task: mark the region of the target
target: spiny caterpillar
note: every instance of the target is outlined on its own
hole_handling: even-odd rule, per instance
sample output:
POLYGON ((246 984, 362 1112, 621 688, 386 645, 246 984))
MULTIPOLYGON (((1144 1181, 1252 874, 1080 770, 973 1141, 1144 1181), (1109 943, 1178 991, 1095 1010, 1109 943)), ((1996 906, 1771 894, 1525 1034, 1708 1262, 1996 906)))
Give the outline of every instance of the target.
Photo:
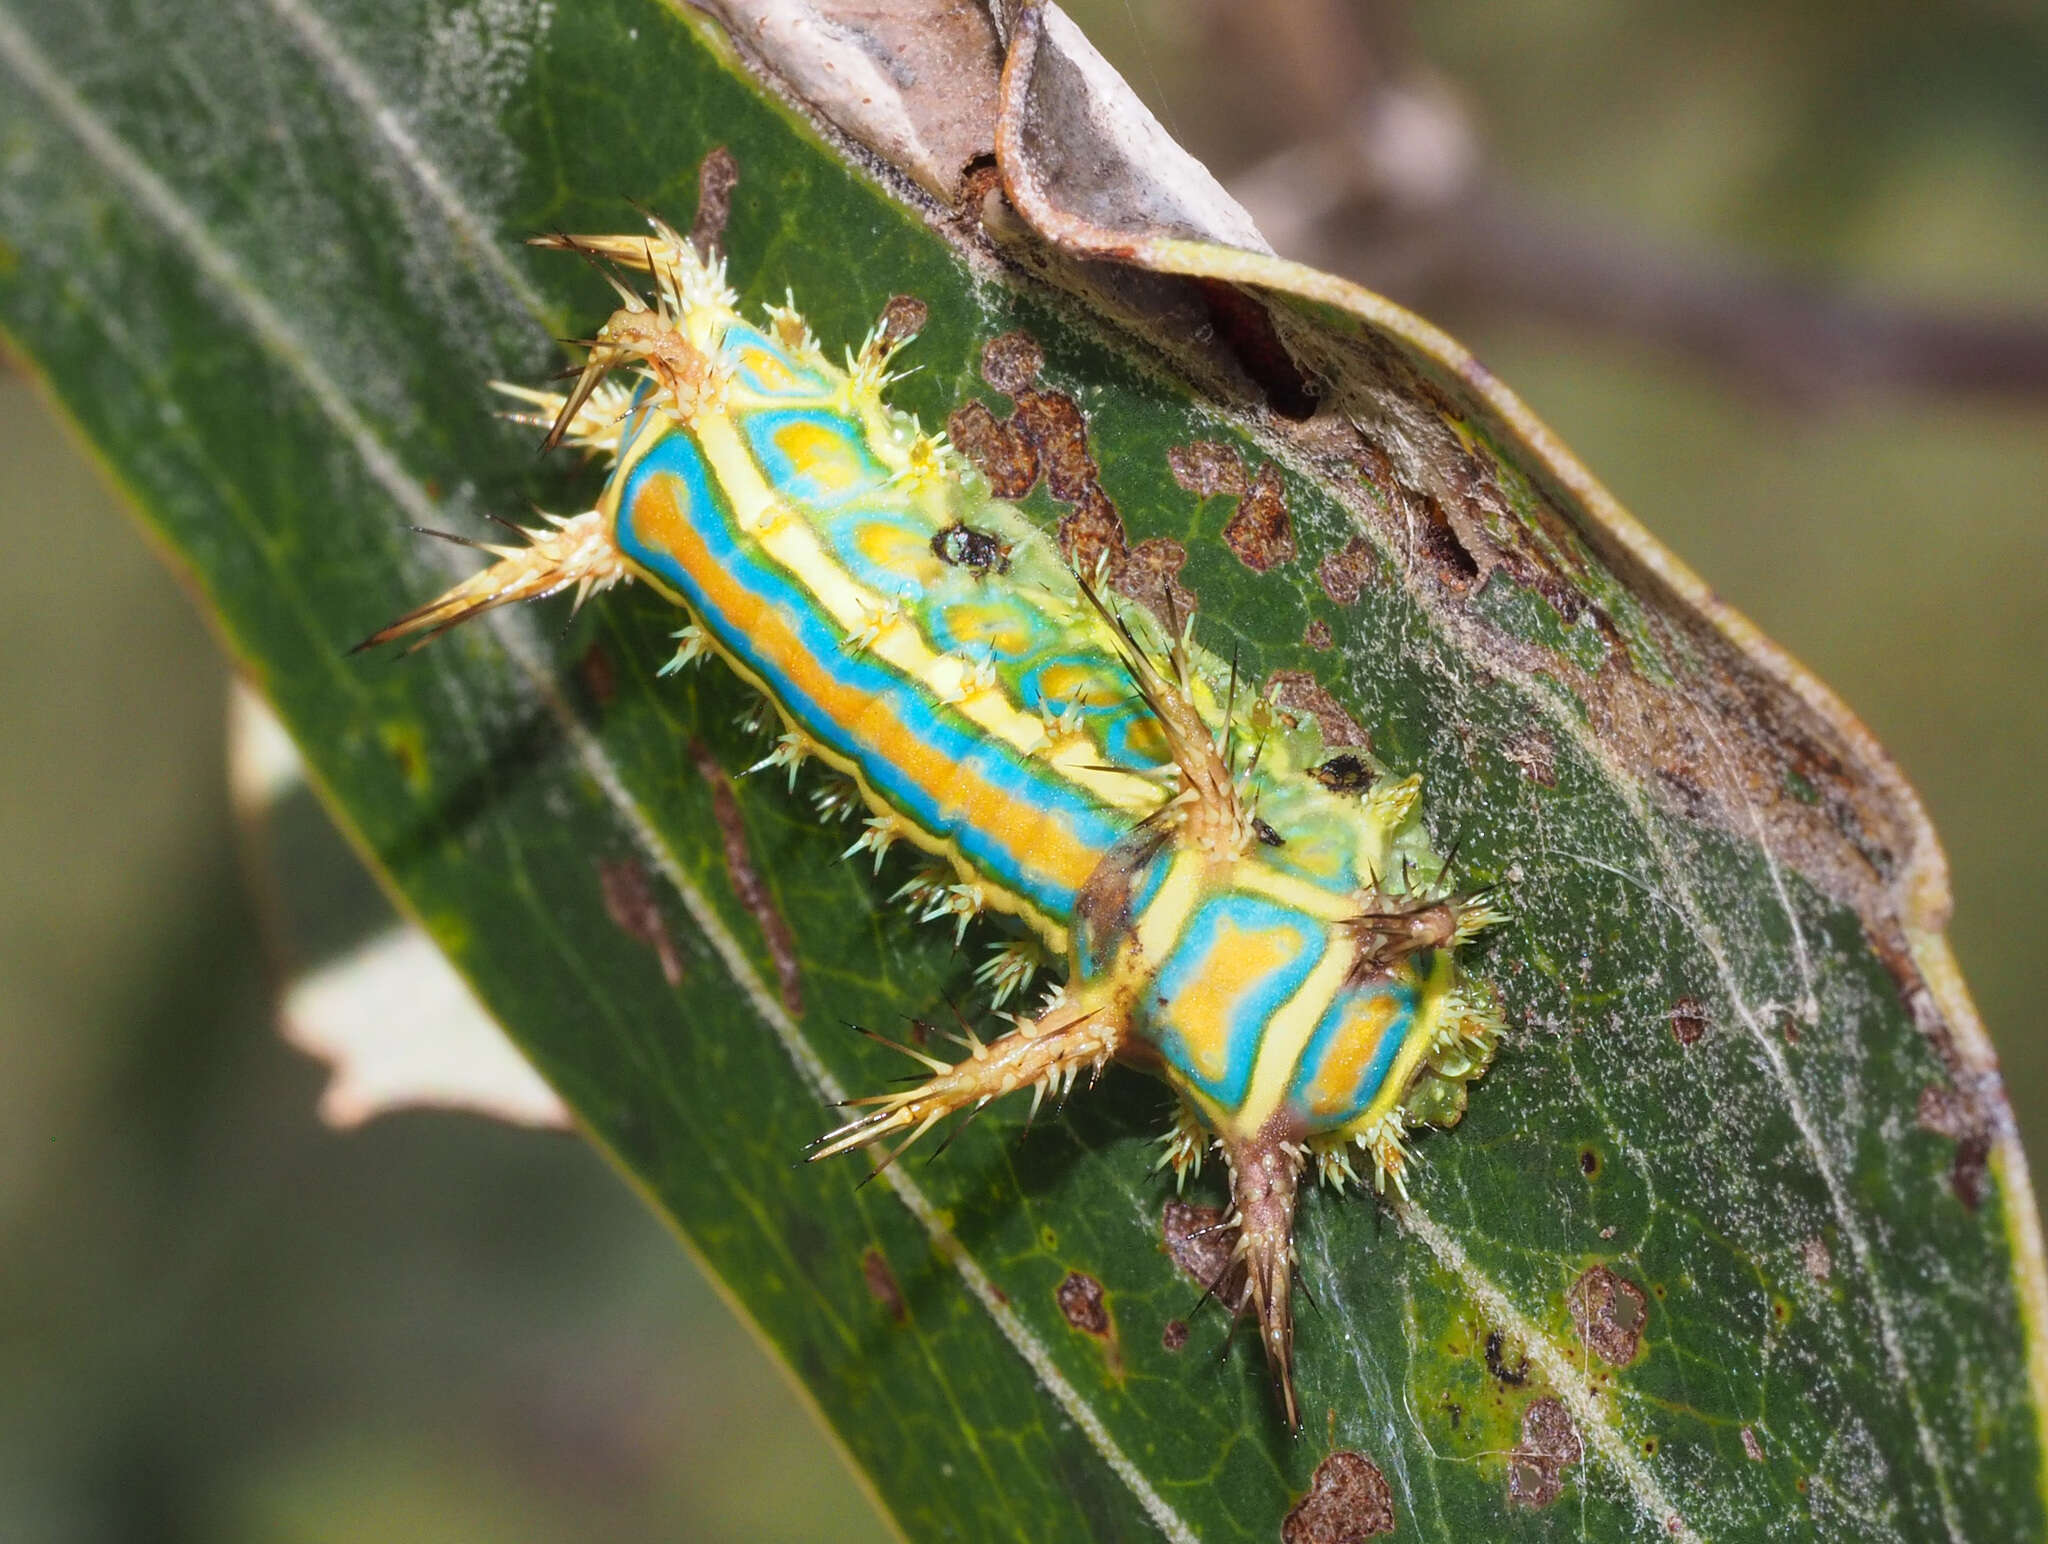
POLYGON ((866 816, 846 855, 882 861, 900 842, 925 861, 894 897, 963 938, 972 919, 996 911, 1024 924, 977 971, 998 1006, 1025 990, 1047 949, 1067 970, 1041 1007, 951 1065, 902 1045, 930 1076, 913 1088, 856 1101, 866 1111, 812 1145, 813 1159, 898 1137, 884 1164, 944 1118, 1029 1087, 1037 1104, 1117 1060, 1156 1074, 1179 1096, 1162 1161, 1183 1182, 1213 1148, 1229 1166, 1242 1308, 1253 1307, 1290 1426, 1300 1426, 1291 1370, 1293 1233, 1298 1182, 1312 1159, 1325 1183, 1404 1187, 1409 1126, 1455 1123, 1501 1027, 1490 992, 1461 973, 1456 947, 1499 917, 1484 897, 1454 893, 1418 816, 1420 778, 1381 776, 1359 754, 1326 754, 1318 729, 1251 693, 1175 619, 1116 604, 949 446, 882 400, 898 336, 879 326, 840 369, 829 362, 792 304, 743 320, 722 268, 657 219, 650 236, 542 237, 599 265, 621 298, 567 394, 501 387, 527 404, 520 418, 611 462, 596 508, 522 532, 523 544, 488 546, 494 564, 365 641, 426 640, 499 605, 573 590, 577 602, 626 578, 644 581, 690 614, 665 673, 716 654, 772 704, 783 732, 755 771, 821 762, 838 776, 820 809, 866 816), (651 275, 651 301, 621 280, 618 268, 651 275))

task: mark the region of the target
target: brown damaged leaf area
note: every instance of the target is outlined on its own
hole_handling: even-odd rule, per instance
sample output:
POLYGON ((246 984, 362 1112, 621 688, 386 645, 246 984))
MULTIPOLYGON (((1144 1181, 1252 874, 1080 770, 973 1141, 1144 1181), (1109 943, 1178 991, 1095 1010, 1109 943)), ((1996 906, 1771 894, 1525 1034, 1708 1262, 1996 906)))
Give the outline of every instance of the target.
POLYGON ((1102 1284, 1084 1272, 1072 1271, 1062 1280, 1056 1292, 1057 1303, 1063 1316, 1072 1328, 1098 1338, 1107 1338, 1111 1332, 1111 1321, 1102 1284))
POLYGON ((1169 1257, 1188 1278, 1233 1313, 1243 1309, 1249 1287, 1244 1263, 1233 1253, 1238 1231, 1227 1224, 1224 1212, 1218 1208, 1191 1204, 1175 1199, 1164 1204, 1161 1221, 1162 1242, 1169 1257))
POLYGON ((1290 560, 1295 553, 1292 523, 1283 483, 1277 470, 1269 464, 1260 467, 1223 530, 1224 543, 1251 570, 1262 573, 1290 560))
POLYGON ((1011 417, 999 420, 984 401, 964 403, 948 417, 948 440, 985 475, 995 497, 1022 500, 1042 479, 1050 496, 1071 507, 1056 527, 1061 554, 1080 572, 1094 572, 1099 564, 1108 567, 1111 589, 1143 605, 1168 623, 1194 614, 1199 597, 1179 580, 1188 557, 1184 546, 1168 538, 1151 538, 1132 546, 1122 515, 1102 487, 1084 413, 1071 396, 1036 385, 1044 362, 1041 346, 1025 332, 1002 333, 983 348, 982 378, 1014 401, 1011 417))
POLYGON ((1215 441, 1199 441, 1169 448, 1168 465, 1172 476, 1183 489, 1201 498, 1223 495, 1238 496, 1248 491, 1249 484, 1242 457, 1234 447, 1215 441))
POLYGON ((914 296, 900 294, 891 297, 885 305, 877 324, 878 335, 892 348, 903 346, 923 331, 929 321, 929 307, 924 301, 914 296))
MULTIPOLYGON (((741 28, 809 102, 938 197, 965 200, 958 236, 984 253, 994 249, 1161 340, 1190 375, 1228 400, 1273 400, 1218 331, 1213 295, 1226 285, 1267 310, 1255 331, 1277 342, 1289 374, 1314 396, 1310 418, 1272 407, 1263 426, 1354 494, 1349 503, 1373 542, 1493 670, 1560 681, 1583 707, 1602 753, 1681 815, 1767 846, 1860 914, 1874 935, 1944 925, 1946 874, 1916 799, 1862 725, 1656 546, 1476 361, 1439 333, 1366 291, 1272 258, 1245 217, 1165 136, 1112 141, 1093 79, 1064 59, 1057 23, 1031 6, 1011 12, 1002 38, 978 15, 961 35, 898 39, 906 55, 929 65, 861 92, 808 68, 803 43, 741 28), (1476 614, 1462 602, 1498 582, 1537 595, 1565 627, 1591 629, 1597 665, 1476 614)), ((1062 524, 1069 548, 1119 551, 1114 511, 1094 504, 1062 524)), ((1338 603, 1369 579, 1339 567, 1319 577, 1338 603)), ((1006 395, 1029 386, 999 366, 989 378, 1006 395)))
POLYGON ((1321 730, 1325 746, 1331 749, 1347 748, 1370 749, 1371 736, 1330 692, 1319 684, 1312 674, 1297 670, 1275 671, 1268 681, 1266 696, 1288 711, 1316 720, 1321 730))
POLYGON ((1370 586, 1379 581, 1382 567, 1377 550, 1362 538, 1354 538, 1340 549, 1325 556, 1318 565, 1317 576, 1320 587, 1332 602, 1345 606, 1355 604, 1370 586))
POLYGON ((712 791, 715 820, 720 832, 728 873, 734 892, 759 925, 770 952, 783 1005, 793 1016, 803 1014, 803 998, 799 957, 794 936, 753 859, 744 824, 731 782, 708 747, 694 739, 689 747, 694 764, 712 791))
POLYGON ((1284 483, 1277 469, 1268 464, 1248 475, 1242 456, 1232 447, 1214 441, 1198 441, 1168 450, 1168 469, 1178 485, 1200 498, 1230 496, 1239 500, 1222 533, 1225 545, 1249 568, 1262 574, 1294 557, 1296 551, 1284 483))
POLYGON ((1350 1544, 1395 1532, 1397 1523, 1391 1486, 1378 1466, 1363 1453, 1341 1449, 1325 1458, 1312 1475, 1310 1490, 1285 1518, 1281 1531, 1282 1544, 1350 1544))
POLYGON ((907 1310, 898 1282, 886 1259, 878 1249, 871 1247, 863 1252, 861 1259, 861 1271, 864 1284, 890 1320, 897 1324, 906 1323, 907 1310))
POLYGON ((1523 1413, 1519 1443, 1509 1458, 1507 1473, 1507 1498, 1510 1504, 1534 1509, 1553 1505, 1563 1493, 1565 1471, 1582 1460, 1583 1442, 1568 1411, 1559 1399, 1547 1397, 1532 1402, 1523 1413))
MULTIPOLYGON (((1816 686, 1798 695, 1778 677, 1776 652, 1760 639, 1730 634, 1584 515, 1568 515, 1564 494, 1509 460, 1483 415, 1456 401, 1393 344, 1367 337, 1340 351, 1320 336, 1312 346, 1349 384, 1347 422, 1275 427, 1356 490, 1348 502, 1407 581, 1488 672, 1561 683, 1581 706, 1599 751, 1675 817, 1756 842, 1857 913, 1921 1032, 1950 1067, 1973 1112, 1971 1135, 1959 1137, 1957 1194, 1969 1199, 1997 1117, 1905 942, 1911 928, 1945 923, 1947 876, 1916 800, 1865 731, 1816 686), (1571 648, 1505 626, 1489 587, 1508 586, 1536 595, 1571 648)), ((1510 749, 1534 782, 1554 785, 1557 749, 1546 731, 1510 749)), ((1323 562, 1317 576, 1333 600, 1354 596, 1348 565, 1323 562)))
POLYGON ((1919 1129, 1954 1140, 1956 1147, 1950 1170, 1950 1188, 1965 1207, 1973 1211, 1982 1203, 1992 1142, 1980 1112, 1958 1090, 1930 1085, 1922 1090, 1917 1103, 1917 1122, 1919 1129))
POLYGON ((719 146, 707 153, 699 164, 699 193, 696 212, 688 237, 699 254, 708 258, 719 246, 729 219, 733 192, 739 181, 738 162, 727 147, 719 146))
POLYGON ((1584 708, 1595 740, 1674 814, 1753 841, 1760 825, 1773 848, 1868 919, 1890 919, 1898 906, 1893 887, 1920 837, 1886 798, 1897 778, 1887 764, 1877 780, 1858 773, 1859 748, 1781 687, 1630 555, 1611 548, 1502 453, 1480 417, 1454 401, 1391 345, 1362 341, 1342 357, 1363 409, 1352 420, 1351 467, 1373 496, 1355 502, 1424 597, 1431 595, 1488 668, 1561 681, 1584 708), (1485 619, 1474 602, 1489 585, 1509 585, 1538 596, 1564 630, 1583 630, 1591 647, 1562 648, 1485 619))
POLYGON ((1704 1005, 1697 996, 1685 995, 1677 999, 1671 1007, 1669 1018, 1672 1035, 1680 1045, 1688 1048, 1698 1043, 1706 1033, 1709 1022, 1704 1005))
POLYGON ((1203 304, 1220 284, 1264 298, 1276 334, 1315 408, 1301 419, 1266 395, 1259 426, 1338 492, 1373 545, 1478 671, 1570 697, 1588 743, 1617 780, 1645 791, 1652 807, 1758 847, 1858 914, 1870 939, 1911 959, 1915 940, 1932 940, 1933 953, 1900 974, 1907 1002, 1935 984, 1915 1022, 1950 1065, 1984 1132, 2004 1131, 1991 1050, 1938 936, 1950 909, 1945 863, 1917 797, 1866 729, 1825 688, 1728 608, 1632 519, 1509 390, 1450 337, 1363 287, 1273 256, 1242 216, 1153 124, 1114 143, 1054 131, 1109 120, 1088 92, 1124 93, 1084 78, 1055 14, 1027 6, 1013 17, 997 103, 996 158, 1013 212, 1063 260, 1030 259, 1033 270, 1119 316, 1141 287, 1101 277, 1119 263, 1149 270, 1151 327, 1189 377, 1228 401, 1245 401, 1247 369, 1231 365, 1228 346, 1187 346, 1171 319, 1176 305, 1203 304), (1176 302, 1169 279, 1190 286, 1176 302), (1146 194, 1170 181, 1175 195, 1146 194))
POLYGON ((986 476, 993 496, 1006 500, 1022 499, 1037 483, 1039 472, 1036 448, 1022 431, 1007 421, 998 421, 986 404, 977 400, 956 409, 949 417, 947 431, 949 442, 986 476))
POLYGON ((1113 587, 1163 618, 1191 616, 1197 608, 1197 596, 1178 580, 1187 560, 1186 548, 1169 538, 1150 538, 1134 546, 1112 580, 1113 587))
POLYGON ((1625 1366, 1635 1359, 1641 1347, 1647 1313, 1647 1296, 1641 1287, 1604 1266, 1595 1266, 1584 1272, 1567 1292, 1567 1307, 1579 1339, 1596 1355, 1612 1366, 1625 1366))
POLYGON ((1086 1272, 1075 1270, 1068 1273, 1057 1287, 1055 1295, 1058 1307, 1070 1328, 1096 1341, 1103 1355, 1105 1369, 1112 1378, 1120 1382, 1125 1374, 1123 1355, 1104 1287, 1098 1279, 1086 1272))
POLYGON ((685 974, 682 958, 657 900, 645 867, 633 858, 602 861, 597 869, 605 914, 628 936, 653 951, 664 979, 671 988, 681 985, 685 974))
POLYGON ((1034 338, 1022 331, 1012 331, 994 337, 984 346, 981 367, 983 377, 991 387, 1014 400, 1035 385, 1043 366, 1043 349, 1034 338))

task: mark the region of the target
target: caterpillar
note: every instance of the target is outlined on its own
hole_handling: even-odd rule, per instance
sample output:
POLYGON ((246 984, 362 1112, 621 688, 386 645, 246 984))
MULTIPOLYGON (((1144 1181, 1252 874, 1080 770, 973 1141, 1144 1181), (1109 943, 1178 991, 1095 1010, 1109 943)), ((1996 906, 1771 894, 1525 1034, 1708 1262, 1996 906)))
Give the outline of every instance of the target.
POLYGON ((1037 1104, 1118 1061, 1157 1075, 1178 1097, 1160 1161, 1182 1185, 1213 1151, 1229 1169, 1235 1311, 1254 1313, 1287 1423, 1300 1427, 1292 1364, 1295 1211, 1304 1175, 1404 1194, 1410 1127, 1456 1122, 1502 1028, 1493 992, 1460 968, 1458 946, 1502 917, 1487 894, 1457 892, 1419 817, 1421 778, 1389 776, 1356 752, 1327 753, 1313 718, 1296 722, 1195 641, 1189 624, 1113 599, 1100 573, 1080 572, 958 452, 883 399, 903 328, 881 325, 834 366, 791 302, 745 320, 718 258, 651 217, 649 235, 539 237, 600 267, 620 299, 566 393, 506 386, 550 449, 566 444, 603 456, 611 470, 593 509, 521 530, 519 542, 485 546, 491 565, 363 642, 427 641, 495 607, 573 591, 575 604, 626 579, 647 584, 688 614, 663 674, 716 655, 771 704, 782 732, 754 772, 818 762, 852 786, 842 810, 865 814, 847 858, 915 851, 921 866, 893 897, 956 933, 987 912, 1016 920, 976 973, 998 1007, 1026 990, 1046 953, 1066 967, 1040 1006, 951 1064, 904 1045, 928 1076, 901 1091, 853 1101, 861 1112, 811 1146, 814 1160, 885 1142, 884 1165, 946 1117, 1028 1088, 1037 1104))

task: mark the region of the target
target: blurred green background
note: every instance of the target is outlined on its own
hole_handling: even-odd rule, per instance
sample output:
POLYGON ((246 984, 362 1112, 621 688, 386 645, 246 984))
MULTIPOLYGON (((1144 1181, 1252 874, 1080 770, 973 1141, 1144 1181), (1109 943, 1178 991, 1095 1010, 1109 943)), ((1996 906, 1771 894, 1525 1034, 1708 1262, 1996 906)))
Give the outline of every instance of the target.
MULTIPOLYGON (((322 1075, 272 1033, 272 972, 223 781, 224 670, 200 620, 18 371, 0 375, 0 660, 8 707, 0 771, 0 1536, 10 1540, 864 1539, 888 1536, 789 1388, 654 1219, 581 1144, 456 1115, 408 1114, 335 1135, 313 1118, 322 1075)), ((1380 190, 1303 228, 1302 249, 1419 302, 1476 348, 1670 546, 1837 689, 1890 746, 1929 803, 1955 867, 1956 941, 2036 1157, 2048 1155, 2048 1048, 2037 1022, 2048 979, 2048 800, 2048 396, 2023 326, 1933 335, 1869 360, 1743 347, 1745 317, 1778 341, 1816 306, 1773 275, 1859 302, 1857 339, 1905 307, 1994 316, 2048 317, 2048 18, 2021 3, 1656 6, 1631 0, 1450 1, 1412 8, 1333 6, 1353 52, 1424 105, 1407 165, 1479 166, 1480 214, 1415 207, 1430 188, 1380 190), (1648 300, 1608 305, 1642 275, 1648 300)), ((1264 39, 1183 0, 1094 0, 1069 7, 1176 132, 1229 182, 1258 184, 1330 107, 1328 90, 1275 95, 1295 23, 1313 55, 1344 62, 1317 4, 1275 7, 1264 39)))

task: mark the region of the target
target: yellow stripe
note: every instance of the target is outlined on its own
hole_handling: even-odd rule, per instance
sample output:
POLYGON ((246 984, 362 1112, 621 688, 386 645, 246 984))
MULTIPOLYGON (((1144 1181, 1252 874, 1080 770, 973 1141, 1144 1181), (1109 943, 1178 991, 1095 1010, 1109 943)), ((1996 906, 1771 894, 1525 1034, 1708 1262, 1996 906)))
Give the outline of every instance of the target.
POLYGON ((1355 962, 1356 949, 1347 939, 1333 938, 1323 957, 1295 993, 1272 1018, 1265 1031, 1244 1103, 1233 1122, 1246 1137, 1257 1132, 1280 1108, 1294 1080, 1296 1069, 1319 1023, 1342 988, 1355 962))
POLYGON ((1148 981, 1171 955, 1206 882, 1208 859, 1184 850, 1170 859, 1171 867, 1147 909, 1136 919, 1135 929, 1145 977, 1148 981))
POLYGON ((1430 975, 1418 993, 1415 1014, 1409 1037, 1390 1069, 1372 1105, 1346 1129, 1364 1129, 1401 1104, 1417 1071, 1430 1052, 1455 980, 1455 965, 1449 950, 1438 950, 1430 975))
POLYGON ((1316 885, 1293 874, 1258 863, 1242 863, 1232 875, 1232 888, 1262 895, 1307 915, 1328 922, 1335 922, 1358 914, 1360 903, 1357 897, 1316 885))

